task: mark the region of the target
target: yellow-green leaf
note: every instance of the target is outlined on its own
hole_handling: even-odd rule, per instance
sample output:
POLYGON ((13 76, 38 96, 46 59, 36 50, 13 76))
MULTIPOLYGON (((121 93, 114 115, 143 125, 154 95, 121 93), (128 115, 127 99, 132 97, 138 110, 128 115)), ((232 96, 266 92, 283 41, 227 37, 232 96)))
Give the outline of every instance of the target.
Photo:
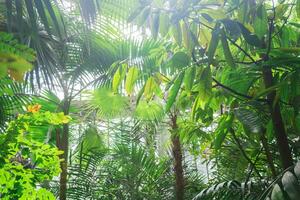
POLYGON ((116 71, 113 77, 112 86, 113 92, 117 92, 118 90, 118 88, 125 76, 126 69, 126 65, 122 64, 124 65, 119 66, 119 67, 116 71))
POLYGON ((146 82, 144 90, 144 94, 145 98, 149 100, 154 95, 152 94, 156 91, 154 90, 157 90, 158 85, 155 80, 154 77, 150 77, 146 82))
POLYGON ((176 68, 180 68, 188 66, 190 63, 190 58, 185 52, 179 51, 180 52, 176 52, 171 59, 170 62, 172 65, 172 67, 176 68))
POLYGON ((235 63, 233 59, 233 57, 230 50, 227 40, 225 36, 225 32, 223 32, 221 39, 222 44, 223 48, 223 54, 224 52, 225 59, 227 63, 230 67, 235 67, 235 63))
POLYGON ((174 83, 171 89, 170 88, 170 93, 169 93, 166 105, 166 112, 168 112, 174 103, 176 99, 177 94, 179 93, 180 87, 182 83, 184 77, 184 73, 182 72, 181 72, 174 82, 174 83))
POLYGON ((209 46, 207 53, 208 61, 209 66, 212 63, 214 55, 218 45, 219 39, 220 38, 219 35, 219 25, 216 25, 215 29, 212 31, 212 35, 209 46))
POLYGON ((199 83, 198 91, 199 91, 200 102, 200 106, 203 110, 206 103, 207 103, 211 96, 212 92, 212 77, 211 70, 209 66, 208 66, 204 68, 200 76, 199 83))
POLYGON ((139 70, 135 67, 131 67, 128 71, 125 84, 125 89, 128 94, 131 94, 133 90, 135 82, 136 82, 138 78, 139 70))
POLYGON ((185 71, 184 82, 183 80, 184 84, 186 91, 190 92, 193 86, 195 77, 196 71, 195 67, 191 67, 186 70, 185 71))
POLYGON ((261 39, 267 33, 268 29, 268 24, 267 13, 265 8, 263 5, 259 5, 256 12, 256 16, 254 22, 254 27, 256 35, 261 39))
POLYGON ((177 44, 180 46, 182 42, 182 35, 181 28, 179 22, 176 23, 171 26, 172 35, 177 44))

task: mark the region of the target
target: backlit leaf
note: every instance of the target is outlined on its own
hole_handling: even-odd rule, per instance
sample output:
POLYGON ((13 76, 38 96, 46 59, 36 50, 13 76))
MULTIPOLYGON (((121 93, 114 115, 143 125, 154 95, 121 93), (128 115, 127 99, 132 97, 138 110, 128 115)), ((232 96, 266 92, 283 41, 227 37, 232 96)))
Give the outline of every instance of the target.
POLYGON ((125 87, 126 92, 129 94, 131 94, 134 88, 134 85, 138 78, 138 74, 139 74, 138 68, 134 67, 130 67, 132 68, 129 68, 126 78, 125 87))
POLYGON ((174 103, 176 99, 176 95, 177 96, 181 86, 183 80, 184 74, 185 73, 181 72, 174 82, 174 83, 171 89, 170 88, 170 93, 169 93, 166 105, 166 112, 169 112, 170 109, 174 103))

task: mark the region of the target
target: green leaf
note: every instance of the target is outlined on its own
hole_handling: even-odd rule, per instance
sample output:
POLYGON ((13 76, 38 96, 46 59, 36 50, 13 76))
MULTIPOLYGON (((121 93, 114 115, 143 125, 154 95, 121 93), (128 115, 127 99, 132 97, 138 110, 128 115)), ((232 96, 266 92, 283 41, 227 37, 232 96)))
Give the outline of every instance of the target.
POLYGON ((186 91, 190 92, 193 86, 196 72, 196 68, 195 67, 191 67, 186 70, 185 71, 184 82, 183 80, 185 87, 186 91))
POLYGON ((168 99, 166 105, 166 112, 169 112, 170 110, 170 109, 174 103, 179 91, 184 77, 184 73, 182 71, 178 76, 174 82, 174 83, 171 89, 170 90, 170 94, 169 92, 168 99))
POLYGON ((283 193, 283 192, 278 184, 276 184, 273 189, 271 195, 271 199, 274 200, 285 200, 283 193))
POLYGON ((159 28, 159 12, 154 12, 156 13, 153 13, 151 20, 151 27, 150 25, 152 35, 154 39, 157 39, 159 28))
POLYGON ((265 7, 261 4, 262 5, 258 6, 255 19, 254 22, 254 29, 257 36, 261 39, 262 39, 267 32, 268 30, 268 24, 267 13, 265 7))
POLYGON ((150 77, 147 81, 145 85, 144 92, 144 94, 146 98, 147 99, 149 100, 153 95, 153 94, 158 88, 159 87, 157 83, 154 78, 155 77, 150 77))
POLYGON ((162 105, 154 101, 148 101, 150 102, 144 101, 140 101, 136 108, 134 115, 139 119, 144 120, 158 120, 162 119, 164 115, 164 111, 162 105))
POLYGON ((262 45, 261 41, 258 36, 250 32, 243 24, 239 23, 238 24, 241 30, 243 36, 247 43, 253 46, 259 47, 263 46, 262 45))
POLYGON ((215 132, 216 133, 216 137, 214 141, 214 145, 217 151, 218 150, 221 148, 222 144, 224 141, 228 132, 228 130, 232 125, 233 120, 233 116, 232 115, 228 116, 229 115, 223 115, 220 120, 218 124, 218 126, 215 132))
POLYGON ((225 32, 224 32, 221 37, 222 44, 223 48, 223 50, 226 61, 230 68, 231 67, 235 67, 235 63, 233 59, 233 57, 230 50, 227 40, 225 36, 225 32))
POLYGON ((288 171, 283 175, 282 180, 283 187, 290 199, 291 200, 299 200, 300 194, 300 187, 296 178, 294 174, 289 171, 288 171))
POLYGON ((171 63, 172 67, 177 68, 182 68, 188 66, 190 63, 190 58, 185 52, 179 51, 174 54, 170 60, 170 65, 171 63))
MULTIPOLYGON (((59 14, 56 14, 50 1, 48 0, 44 0, 43 3, 44 3, 49 14, 52 20, 56 30, 57 30, 57 32, 60 38, 62 38, 62 34, 61 30, 63 28, 59 26, 58 17, 61 17, 57 15, 59 14)), ((62 21, 62 18, 60 18, 60 21, 62 21)))
POLYGON ((136 19, 137 16, 141 13, 142 9, 139 5, 133 12, 132 11, 127 20, 129 22, 131 22, 135 19, 136 19))
POLYGON ((178 22, 174 24, 172 24, 171 28, 171 32, 174 39, 179 46, 181 45, 182 41, 182 35, 181 28, 179 22, 178 22))
POLYGON ((219 33, 220 29, 219 24, 217 24, 212 32, 212 35, 209 46, 207 53, 208 61, 208 65, 209 67, 211 63, 212 63, 215 52, 217 48, 220 37, 219 38, 219 33))
POLYGON ((37 8, 37 10, 41 19, 42 22, 46 30, 50 35, 51 33, 49 26, 48 20, 46 16, 45 10, 43 4, 41 0, 35 0, 35 4, 37 8))
POLYGON ((184 21, 184 24, 183 22, 181 26, 182 34, 183 46, 188 50, 190 50, 191 46, 191 34, 188 26, 184 21))
POLYGON ((297 17, 300 18, 300 0, 297 0, 296 5, 296 9, 297 17))
POLYGON ((294 172, 297 178, 300 179, 300 164, 299 160, 296 164, 296 166, 294 168, 294 172))
POLYGON ((126 65, 122 64, 123 65, 120 65, 118 69, 116 71, 113 77, 112 86, 113 92, 117 92, 118 90, 118 88, 125 76, 126 70, 126 65))
POLYGON ((150 14, 151 10, 151 7, 147 6, 148 7, 145 7, 139 17, 137 24, 140 26, 142 26, 148 18, 150 14))
POLYGON ((139 72, 138 68, 134 67, 131 67, 128 71, 126 78, 125 87, 126 92, 129 94, 131 94, 134 88, 134 85, 138 78, 139 72))
POLYGON ((201 101, 199 102, 202 109, 204 109, 206 103, 207 103, 211 96, 212 92, 212 77, 211 70, 209 66, 208 66, 204 68, 200 76, 199 83, 198 92, 199 90, 199 96, 201 101))
POLYGON ((241 31, 237 22, 237 21, 232 20, 228 19, 224 19, 220 21, 222 22, 229 37, 235 41, 236 40, 240 37, 241 33, 241 31))
POLYGON ((168 15, 165 13, 161 13, 159 19, 159 31, 162 36, 164 36, 168 33, 170 24, 170 20, 168 15))

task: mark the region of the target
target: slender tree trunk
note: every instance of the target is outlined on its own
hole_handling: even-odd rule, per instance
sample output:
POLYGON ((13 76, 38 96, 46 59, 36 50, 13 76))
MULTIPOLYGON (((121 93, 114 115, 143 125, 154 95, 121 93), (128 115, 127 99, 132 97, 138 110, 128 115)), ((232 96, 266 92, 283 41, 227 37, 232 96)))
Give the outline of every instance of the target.
MULTIPOLYGON (((68 149, 69 143, 68 145, 69 128, 69 124, 64 124, 63 127, 62 136, 60 140, 60 150, 64 151, 64 152, 61 156, 61 157, 63 160, 61 163, 61 169, 62 171, 60 175, 60 188, 59 199, 62 200, 66 200, 67 186, 67 177, 68 159, 68 149)), ((66 100, 64 106, 64 114, 67 115, 69 114, 69 105, 70 105, 68 100, 66 100)))
POLYGON ((182 162, 183 161, 182 156, 182 152, 181 145, 179 137, 177 133, 178 128, 177 123, 177 116, 175 115, 173 115, 171 119, 172 121, 172 151, 174 159, 174 168, 175 178, 176 182, 175 187, 176 200, 184 200, 184 187, 185 183, 184 182, 184 178, 182 162))
MULTIPOLYGON (((288 139, 284 125, 281 113, 280 106, 277 100, 276 99, 276 91, 272 90, 274 91, 270 92, 267 96, 267 99, 269 104, 274 130, 277 143, 283 168, 285 169, 293 165, 293 163, 292 154, 288 143, 288 139)), ((263 70, 263 77, 266 89, 272 87, 273 85, 273 77, 271 69, 267 67, 263 70)))
MULTIPOLYGON (((293 165, 292 154, 288 143, 288 139, 283 120, 282 118, 280 106, 276 97, 276 92, 277 91, 273 90, 267 94, 267 99, 271 115, 272 120, 277 144, 281 160, 282 166, 285 169, 293 165)), ((274 1, 273 3, 273 15, 269 23, 268 38, 267 43, 263 42, 262 46, 268 51, 260 56, 265 61, 269 61, 269 54, 272 48, 272 34, 274 31, 275 12, 274 1)), ((262 71, 264 84, 266 89, 270 88, 270 87, 274 86, 274 80, 272 72, 271 66, 264 66, 262 71)))

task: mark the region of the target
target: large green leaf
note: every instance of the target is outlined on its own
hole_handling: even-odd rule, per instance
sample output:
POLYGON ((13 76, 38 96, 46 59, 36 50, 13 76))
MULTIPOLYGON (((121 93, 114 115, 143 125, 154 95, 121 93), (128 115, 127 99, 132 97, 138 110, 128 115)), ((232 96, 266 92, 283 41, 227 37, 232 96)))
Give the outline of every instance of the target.
POLYGON ((176 23, 171 25, 171 32, 174 39, 179 46, 181 45, 182 41, 182 34, 181 27, 179 22, 176 23))
POLYGON ((208 51, 207 49, 208 64, 209 66, 212 62, 219 42, 220 36, 219 37, 220 32, 220 26, 221 25, 217 24, 212 32, 212 36, 210 41, 208 51))
POLYGON ((196 73, 196 69, 195 67, 191 67, 185 70, 184 80, 183 83, 184 81, 185 90, 189 92, 190 92, 193 86, 196 73))
POLYGON ((247 43, 253 46, 259 47, 263 46, 262 45, 261 41, 258 36, 250 32, 243 24, 239 23, 238 24, 241 30, 243 36, 247 43))
POLYGON ((174 82, 174 83, 171 89, 170 90, 167 101, 166 106, 166 112, 170 112, 169 111, 174 103, 178 94, 184 77, 184 73, 182 71, 178 76, 174 82))
POLYGON ((298 181, 294 174, 288 171, 288 172, 285 173, 282 178, 282 182, 284 190, 286 191, 288 196, 289 196, 290 200, 298 200, 300 197, 300 186, 298 181))
POLYGON ((150 100, 153 95, 154 92, 155 94, 158 89, 159 91, 159 86, 156 81, 154 77, 151 76, 146 82, 143 93, 147 100, 150 100))
POLYGON ((209 66, 208 66, 203 69, 199 79, 199 84, 198 89, 200 101, 200 107, 203 108, 210 98, 212 94, 212 77, 211 70, 209 66))
POLYGON ((126 76, 125 89, 128 94, 131 94, 134 88, 134 85, 138 78, 139 72, 138 68, 134 67, 130 67, 126 76))
POLYGON ((265 8, 263 4, 259 5, 256 12, 256 16, 254 22, 254 27, 256 35, 260 38, 263 38, 266 33, 267 33, 268 29, 268 24, 267 13, 265 8))
POLYGON ((170 60, 170 64, 171 64, 173 68, 182 68, 188 66, 190 63, 190 58, 185 52, 179 51, 175 53, 170 60))
POLYGON ((155 12, 151 17, 151 27, 150 25, 152 35, 154 39, 156 39, 158 35, 159 29, 159 16, 160 16, 159 12, 155 12))
POLYGON ((123 64, 119 66, 115 73, 113 77, 112 86, 113 91, 116 92, 118 91, 118 88, 121 83, 123 80, 126 74, 126 70, 127 66, 124 64, 123 64))
POLYGON ((169 16, 165 13, 161 13, 159 19, 159 31, 162 36, 166 36, 166 34, 167 34, 169 30, 170 22, 169 16))
POLYGON ((233 57, 230 50, 227 40, 225 36, 225 32, 224 32, 221 37, 222 44, 223 48, 223 50, 226 61, 230 68, 231 67, 235 67, 235 63, 233 59, 233 57))

